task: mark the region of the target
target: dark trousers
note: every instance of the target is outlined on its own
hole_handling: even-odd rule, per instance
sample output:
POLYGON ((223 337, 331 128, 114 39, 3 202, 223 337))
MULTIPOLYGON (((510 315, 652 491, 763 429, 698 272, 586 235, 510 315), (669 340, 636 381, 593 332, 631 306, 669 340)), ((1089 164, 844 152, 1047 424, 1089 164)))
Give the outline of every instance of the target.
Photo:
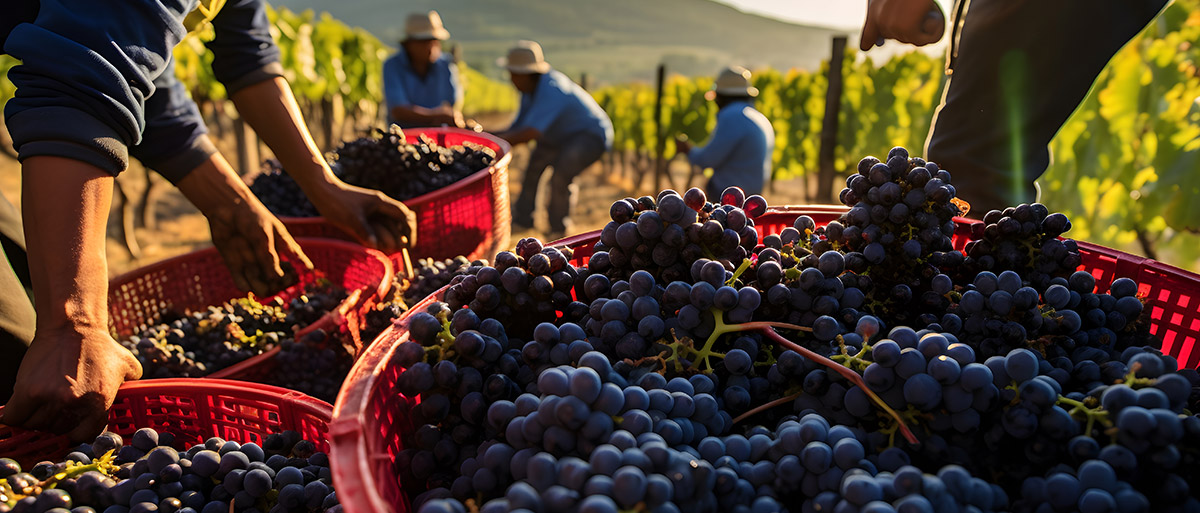
POLYGON ((35 315, 30 293, 31 288, 20 214, 15 207, 0 194, 0 257, 4 257, 0 264, 0 404, 6 403, 11 395, 19 365, 33 337, 35 326, 35 315))
POLYGON ((1050 163, 1049 142, 1083 99, 1101 71, 1116 52, 1141 31, 1163 8, 1167 0, 958 0, 954 24, 948 66, 952 72, 942 102, 934 118, 925 154, 942 168, 950 172, 959 197, 970 203, 973 218, 989 211, 1036 200, 1035 181, 1050 163))
POLYGON ((549 145, 539 141, 531 154, 529 164, 524 175, 520 192, 514 208, 513 223, 532 227, 538 186, 539 182, 547 167, 553 167, 554 170, 550 180, 550 196, 548 204, 549 223, 552 232, 561 232, 565 230, 565 221, 574 202, 573 193, 570 186, 573 180, 601 157, 606 150, 604 142, 599 138, 588 136, 579 136, 570 139, 562 145, 549 145))

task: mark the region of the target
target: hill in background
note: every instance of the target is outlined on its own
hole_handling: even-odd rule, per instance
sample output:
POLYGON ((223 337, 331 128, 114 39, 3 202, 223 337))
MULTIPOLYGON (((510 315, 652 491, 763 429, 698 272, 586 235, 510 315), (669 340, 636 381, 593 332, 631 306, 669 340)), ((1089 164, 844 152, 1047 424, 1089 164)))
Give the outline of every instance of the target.
POLYGON ((350 25, 363 27, 392 46, 402 37, 404 18, 411 12, 438 9, 454 39, 449 43, 461 45, 463 61, 491 77, 504 77, 494 63, 517 39, 534 39, 543 44, 549 63, 576 79, 586 71, 592 84, 637 80, 652 81, 657 64, 665 62, 670 72, 688 75, 712 75, 725 65, 738 64, 753 68, 765 67, 814 69, 829 55, 832 37, 842 31, 826 28, 798 25, 741 12, 729 6, 708 0, 413 0, 400 2, 393 0, 275 0, 274 5, 295 10, 326 11, 350 25))

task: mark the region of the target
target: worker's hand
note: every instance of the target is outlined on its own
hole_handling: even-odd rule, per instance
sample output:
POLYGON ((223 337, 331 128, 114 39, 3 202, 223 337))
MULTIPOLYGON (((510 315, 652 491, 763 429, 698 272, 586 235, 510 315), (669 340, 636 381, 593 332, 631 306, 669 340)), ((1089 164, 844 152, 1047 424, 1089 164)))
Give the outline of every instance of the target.
POLYGON ((204 212, 208 219, 213 242, 229 269, 236 285, 240 290, 251 292, 259 296, 269 296, 296 284, 299 278, 293 266, 284 266, 280 255, 289 255, 293 261, 311 270, 314 266, 280 221, 255 198, 251 196, 240 201, 226 203, 204 212))
POLYGON ((691 144, 685 137, 681 136, 676 138, 675 144, 677 153, 686 154, 690 152, 692 148, 691 144))
POLYGON ((345 184, 339 180, 323 186, 320 191, 309 194, 309 198, 319 211, 329 222, 358 239, 360 243, 390 253, 416 244, 416 215, 402 203, 388 197, 381 192, 345 184))
POLYGON ((860 48, 864 51, 870 50, 879 40, 892 39, 919 46, 935 43, 940 40, 945 30, 945 18, 939 5, 933 0, 867 0, 867 14, 860 40, 860 48))
POLYGON ((17 374, 13 396, 4 408, 0 424, 67 435, 74 443, 89 441, 101 432, 108 423, 108 411, 121 384, 126 381, 140 379, 143 369, 131 352, 112 339, 103 327, 62 326, 38 331, 21 364, 17 374))
POLYGON ((213 242, 231 273, 235 284, 240 290, 262 296, 272 295, 296 283, 298 278, 293 268, 282 266, 281 255, 292 256, 292 261, 311 270, 313 266, 283 225, 254 195, 219 153, 215 153, 207 160, 186 174, 177 184, 178 188, 208 219, 213 242))

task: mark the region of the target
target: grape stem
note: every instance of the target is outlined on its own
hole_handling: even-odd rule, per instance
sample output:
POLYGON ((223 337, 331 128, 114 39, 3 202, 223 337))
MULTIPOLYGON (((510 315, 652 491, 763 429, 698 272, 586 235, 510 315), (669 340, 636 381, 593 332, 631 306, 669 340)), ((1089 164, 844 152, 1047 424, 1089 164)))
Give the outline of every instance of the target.
POLYGON ((737 269, 733 273, 732 277, 725 281, 725 285, 729 286, 733 286, 733 285, 747 269, 748 270, 751 265, 751 259, 744 259, 737 269))
POLYGON ((733 419, 734 426, 743 420, 755 414, 793 401, 800 396, 803 392, 798 392, 794 394, 774 400, 754 408, 744 413, 733 419))
POLYGON ((6 480, 0 480, 0 504, 4 504, 10 507, 15 507, 18 502, 28 496, 37 495, 41 490, 52 489, 61 481, 79 476, 90 471, 97 471, 109 477, 115 476, 119 468, 115 463, 114 448, 87 465, 72 461, 67 462, 67 468, 60 472, 54 474, 32 487, 36 493, 26 495, 21 492, 25 490, 13 490, 6 480))
POLYGON ((1059 396, 1056 404, 1067 405, 1073 407, 1067 412, 1074 417, 1080 414, 1085 415, 1087 419, 1085 434, 1090 437, 1094 427, 1097 421, 1101 422, 1105 427, 1111 427, 1112 423, 1109 417, 1109 412, 1100 407, 1090 408, 1080 401, 1074 400, 1064 396, 1059 396))
MULTIPOLYGON (((912 444, 918 445, 919 441, 897 413, 891 408, 868 387, 859 374, 827 358, 788 340, 771 328, 773 325, 782 323, 753 322, 734 326, 728 331, 739 331, 758 330, 777 344, 794 351, 809 359, 835 371, 862 389, 867 396, 889 416, 894 420, 907 441, 912 444)), ((718 326, 723 325, 718 320, 718 326)))

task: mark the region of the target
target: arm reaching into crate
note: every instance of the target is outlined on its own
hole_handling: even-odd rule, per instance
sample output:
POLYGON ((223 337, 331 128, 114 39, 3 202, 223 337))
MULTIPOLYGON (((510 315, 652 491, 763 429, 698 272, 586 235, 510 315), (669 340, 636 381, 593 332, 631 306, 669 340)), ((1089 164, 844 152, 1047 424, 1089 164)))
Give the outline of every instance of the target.
POLYGON ((230 165, 219 153, 216 153, 177 183, 178 188, 208 219, 213 241, 230 271, 235 283, 240 290, 249 291, 261 296, 267 296, 285 288, 297 281, 293 269, 285 269, 281 264, 281 255, 286 253, 297 259, 307 268, 312 269, 311 262, 278 219, 269 212, 235 173, 230 165))
POLYGON ((112 196, 113 175, 80 160, 51 156, 34 156, 22 162, 24 224, 31 276, 38 308, 35 335, 17 373, 13 396, 5 407, 1 423, 69 435, 75 441, 83 440, 100 431, 107 424, 107 412, 121 383, 141 377, 142 370, 136 358, 112 339, 108 331, 107 292, 107 268, 105 258, 105 227, 112 196))
POLYGON ((234 93, 232 98, 239 111, 279 158, 290 175, 294 178, 323 216, 336 226, 354 235, 364 244, 390 251, 415 244, 416 228, 416 216, 402 203, 392 199, 380 192, 349 185, 336 177, 318 150, 308 131, 286 80, 280 76, 248 86, 234 93))

